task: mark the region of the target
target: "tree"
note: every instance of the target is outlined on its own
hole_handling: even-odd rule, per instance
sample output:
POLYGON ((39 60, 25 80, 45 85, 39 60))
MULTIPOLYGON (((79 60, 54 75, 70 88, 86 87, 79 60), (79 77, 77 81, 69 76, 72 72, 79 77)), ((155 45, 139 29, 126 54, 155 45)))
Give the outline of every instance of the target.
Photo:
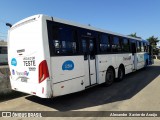
POLYGON ((136 38, 140 38, 141 40, 141 37, 138 37, 136 32, 134 33, 133 33, 129 35, 128 36, 136 38))
POLYGON ((158 40, 158 37, 156 37, 152 36, 148 38, 147 41, 149 42, 153 49, 153 54, 158 55, 159 51, 157 47, 156 46, 157 44, 160 40, 158 40))
POLYGON ((152 37, 150 37, 147 39, 150 44, 151 45, 156 46, 158 44, 156 43, 160 41, 159 39, 158 41, 158 37, 150 36, 152 37))

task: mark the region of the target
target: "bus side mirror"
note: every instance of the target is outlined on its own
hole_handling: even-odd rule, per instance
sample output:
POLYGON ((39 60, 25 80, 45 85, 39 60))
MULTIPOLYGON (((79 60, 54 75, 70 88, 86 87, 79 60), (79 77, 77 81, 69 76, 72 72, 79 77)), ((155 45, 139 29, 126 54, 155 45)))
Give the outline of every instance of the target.
POLYGON ((6 26, 9 26, 11 29, 12 25, 13 24, 8 23, 6 23, 6 26))

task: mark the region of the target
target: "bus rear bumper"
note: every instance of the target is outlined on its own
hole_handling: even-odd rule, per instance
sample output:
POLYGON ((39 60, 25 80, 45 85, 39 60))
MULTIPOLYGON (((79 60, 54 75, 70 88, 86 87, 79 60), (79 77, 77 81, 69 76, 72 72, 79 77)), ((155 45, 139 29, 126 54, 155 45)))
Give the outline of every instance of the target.
POLYGON ((28 94, 37 96, 41 98, 51 98, 52 97, 52 93, 50 92, 48 92, 48 91, 44 85, 42 84, 43 85, 36 83, 38 84, 31 83, 27 83, 14 80, 10 79, 11 86, 12 90, 13 90, 21 92, 26 93, 28 94))

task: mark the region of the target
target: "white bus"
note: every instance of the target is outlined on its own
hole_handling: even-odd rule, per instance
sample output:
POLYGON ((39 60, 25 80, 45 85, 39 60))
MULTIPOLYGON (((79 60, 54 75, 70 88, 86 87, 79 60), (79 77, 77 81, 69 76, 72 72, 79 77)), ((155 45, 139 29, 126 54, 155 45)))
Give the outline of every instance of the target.
POLYGON ((126 74, 135 71, 144 67, 145 65, 146 59, 144 59, 144 54, 148 51, 144 48, 147 48, 146 44, 140 39, 130 37, 108 31, 103 30, 92 27, 71 22, 44 15, 35 15, 22 20, 11 27, 8 33, 8 61, 11 73, 10 78, 11 86, 13 90, 19 91, 30 94, 38 96, 42 98, 49 98, 68 94, 84 90, 90 87, 100 84, 104 83, 108 86, 112 84, 114 80, 122 80, 126 74))

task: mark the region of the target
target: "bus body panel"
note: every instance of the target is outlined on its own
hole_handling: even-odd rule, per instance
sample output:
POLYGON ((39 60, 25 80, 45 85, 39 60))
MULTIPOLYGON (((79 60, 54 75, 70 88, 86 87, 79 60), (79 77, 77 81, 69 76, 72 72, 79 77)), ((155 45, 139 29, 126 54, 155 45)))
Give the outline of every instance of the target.
POLYGON ((138 70, 144 67, 145 65, 145 63, 144 52, 142 53, 136 53, 137 57, 137 68, 136 66, 137 70, 138 70))
POLYGON ((90 78, 89 73, 90 75, 89 70, 89 65, 88 61, 84 61, 84 67, 85 77, 84 75, 85 82, 85 86, 87 86, 85 87, 90 86, 90 78))
POLYGON ((127 53, 125 54, 115 54, 101 55, 97 55, 97 73, 98 83, 100 84, 105 82, 105 75, 107 70, 109 66, 113 66, 115 71, 115 78, 119 77, 118 76, 118 70, 120 66, 120 65, 124 65, 125 69, 125 74, 131 73, 133 71, 143 68, 145 64, 144 55, 144 53, 135 53, 133 56, 132 53, 127 53))
POLYGON ((132 55, 131 53, 127 53, 125 54, 113 54, 101 55, 97 55, 97 73, 98 83, 100 84, 105 82, 105 77, 108 67, 112 66, 113 68, 114 66, 115 74, 115 78, 119 77, 118 76, 118 70, 120 65, 124 65, 125 70, 125 74, 127 74, 131 72, 132 72, 133 68, 133 60, 132 55))
POLYGON ((52 73, 51 73, 53 78, 53 82, 54 84, 57 83, 71 79, 82 77, 84 77, 84 67, 83 56, 66 56, 62 57, 51 57, 51 67, 52 65, 51 69, 52 73))
POLYGON ((53 96, 58 96, 63 95, 67 93, 71 93, 76 92, 82 90, 86 89, 85 88, 84 71, 84 67, 83 56, 66 56, 62 57, 51 57, 51 70, 53 90, 53 96))
POLYGON ((84 79, 84 77, 80 77, 78 78, 77 78, 65 81, 58 83, 53 84, 53 97, 55 97, 68 94, 78 92, 84 90, 85 90, 84 79))
POLYGON ((97 83, 96 70, 96 60, 94 59, 91 60, 90 58, 89 62, 90 72, 89 77, 90 75, 90 85, 98 84, 97 83))
MULTIPOLYGON (((47 63, 49 61, 49 57, 46 57, 46 53, 44 53, 45 45, 46 44, 44 40, 43 39, 43 21, 41 16, 33 16, 18 23, 10 29, 9 34, 8 58, 8 60, 11 75, 10 79, 13 91, 14 90, 23 91, 26 93, 32 94, 36 94, 38 96, 48 97, 51 95, 50 94, 47 89, 51 88, 46 86, 48 86, 49 77, 48 80, 44 80, 43 82, 39 83, 39 65, 43 60, 48 59, 47 63), (39 88, 41 88, 40 92, 39 88), (35 84, 35 89, 34 87, 35 84)), ((45 33, 47 32, 46 30, 45 33)))
POLYGON ((51 81, 49 81, 41 83, 41 85, 38 84, 28 83, 27 84, 24 82, 12 80, 11 76, 10 78, 10 81, 12 90, 19 91, 25 93, 34 95, 38 96, 42 98, 51 98, 52 96, 51 91, 50 93, 49 89, 45 89, 47 88, 50 88, 51 81))

